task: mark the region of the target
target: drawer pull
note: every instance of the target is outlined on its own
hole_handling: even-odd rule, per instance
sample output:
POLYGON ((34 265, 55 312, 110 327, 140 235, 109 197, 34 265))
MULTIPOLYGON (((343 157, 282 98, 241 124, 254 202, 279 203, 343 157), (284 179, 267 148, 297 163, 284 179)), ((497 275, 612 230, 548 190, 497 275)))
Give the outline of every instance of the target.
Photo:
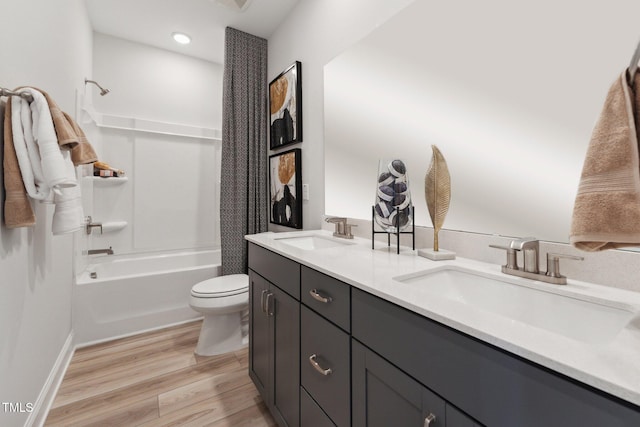
POLYGON ((311 289, 309 292, 312 297, 316 300, 323 303, 329 303, 333 300, 332 299, 331 297, 324 297, 318 293, 316 289, 311 289))
POLYGON ((425 419, 423 427, 429 427, 431 424, 431 422, 435 422, 436 421, 436 417, 433 413, 429 413, 429 414, 425 419))
POLYGON ((309 361, 316 371, 325 376, 327 376, 331 374, 332 373, 332 369, 331 368, 323 369, 316 360, 317 355, 315 354, 314 354, 309 357, 309 361))
POLYGON ((272 303, 274 294, 272 292, 268 292, 266 296, 265 302, 266 310, 266 314, 269 316, 274 316, 273 305, 272 303))
POLYGON ((262 290, 261 295, 261 304, 262 312, 266 314, 265 296, 268 291, 269 290, 262 290))

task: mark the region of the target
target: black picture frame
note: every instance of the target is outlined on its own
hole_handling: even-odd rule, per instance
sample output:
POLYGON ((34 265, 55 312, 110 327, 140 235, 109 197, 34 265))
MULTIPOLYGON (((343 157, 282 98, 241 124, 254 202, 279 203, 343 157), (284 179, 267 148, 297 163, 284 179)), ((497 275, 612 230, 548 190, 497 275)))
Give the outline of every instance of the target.
POLYGON ((302 142, 302 92, 301 69, 301 62, 296 61, 269 83, 270 133, 270 148, 273 150, 284 146, 290 144, 302 142))
POLYGON ((269 156, 269 167, 270 221, 271 223, 293 228, 302 229, 302 196, 301 149, 297 148, 269 156))

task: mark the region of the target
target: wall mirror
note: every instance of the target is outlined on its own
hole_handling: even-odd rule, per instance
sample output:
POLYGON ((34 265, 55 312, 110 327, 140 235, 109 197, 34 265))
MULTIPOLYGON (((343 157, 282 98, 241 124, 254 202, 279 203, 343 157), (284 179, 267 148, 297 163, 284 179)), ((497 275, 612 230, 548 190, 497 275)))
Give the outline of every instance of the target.
POLYGON ((524 4, 505 0, 436 2, 417 0, 324 67, 325 112, 325 214, 370 219, 375 196, 378 159, 399 158, 406 162, 418 225, 431 226, 424 198, 424 177, 431 158, 431 144, 437 145, 447 160, 452 182, 452 199, 444 229, 512 236, 533 236, 547 241, 567 242, 575 196, 589 139, 610 85, 628 64, 640 36, 637 26, 640 4, 618 0, 596 4, 544 0, 524 4))

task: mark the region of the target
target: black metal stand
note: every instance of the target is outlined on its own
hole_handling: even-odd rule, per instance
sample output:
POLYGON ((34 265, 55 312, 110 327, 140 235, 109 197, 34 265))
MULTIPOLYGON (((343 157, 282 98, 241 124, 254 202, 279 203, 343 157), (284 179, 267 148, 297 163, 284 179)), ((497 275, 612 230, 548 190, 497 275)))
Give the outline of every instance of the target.
POLYGON ((400 234, 412 234, 412 249, 415 250, 415 208, 411 205, 410 212, 410 216, 412 223, 412 230, 403 232, 399 231, 399 215, 400 209, 396 207, 395 224, 396 232, 378 231, 375 230, 375 206, 372 206, 372 250, 375 249, 375 234, 387 234, 388 240, 388 246, 390 246, 390 239, 392 234, 396 235, 397 245, 397 255, 400 251, 400 234))

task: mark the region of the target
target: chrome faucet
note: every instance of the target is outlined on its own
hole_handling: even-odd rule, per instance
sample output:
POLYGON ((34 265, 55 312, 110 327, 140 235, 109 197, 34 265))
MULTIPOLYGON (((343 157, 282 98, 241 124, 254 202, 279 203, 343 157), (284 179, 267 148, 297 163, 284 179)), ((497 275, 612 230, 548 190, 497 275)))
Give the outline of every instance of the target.
POLYGON ((560 275, 559 259, 562 258, 576 260, 583 260, 583 257, 563 254, 551 253, 547 253, 547 272, 540 272, 538 268, 539 246, 539 241, 534 238, 524 238, 512 240, 508 246, 496 245, 488 245, 493 248, 502 249, 507 251, 507 263, 500 268, 503 273, 559 285, 566 285, 566 276, 560 275), (523 252, 523 269, 519 268, 517 261, 517 252, 523 252))
POLYGON ((91 216, 87 216, 85 219, 85 230, 87 235, 90 235, 92 231, 93 230, 91 229, 95 227, 100 229, 100 234, 103 234, 102 223, 94 223, 91 216))
POLYGON ((110 247, 106 249, 92 249, 88 250, 88 255, 104 254, 109 255, 113 255, 114 253, 112 247, 110 247))
POLYGON ((354 237, 351 232, 351 228, 358 226, 354 224, 347 224, 347 218, 343 217, 328 217, 324 220, 329 223, 333 223, 335 225, 335 229, 333 235, 335 237, 350 239, 354 237))

